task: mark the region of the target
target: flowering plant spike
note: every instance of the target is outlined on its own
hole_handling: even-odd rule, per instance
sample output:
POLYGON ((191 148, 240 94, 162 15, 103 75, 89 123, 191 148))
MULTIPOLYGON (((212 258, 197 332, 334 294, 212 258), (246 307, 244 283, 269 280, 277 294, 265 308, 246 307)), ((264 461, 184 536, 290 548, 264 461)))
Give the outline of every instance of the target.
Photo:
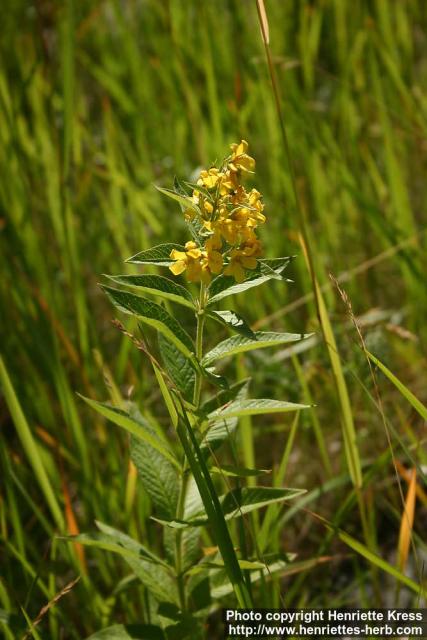
POLYGON ((238 283, 245 279, 245 270, 256 268, 257 259, 262 253, 261 244, 256 234, 256 227, 266 221, 263 211, 262 195, 255 189, 246 190, 242 183, 246 174, 254 172, 255 160, 247 154, 248 143, 243 140, 238 144, 231 145, 232 154, 225 159, 219 168, 213 167, 202 171, 191 197, 192 205, 183 212, 187 220, 197 223, 199 231, 198 238, 199 244, 194 241, 187 242, 184 251, 173 249, 170 256, 174 261, 170 269, 175 276, 185 271, 190 282, 201 282, 208 284, 214 275, 222 273, 233 276, 238 283))
MULTIPOLYGON (((121 555, 157 604, 156 635, 152 629, 139 637, 180 638, 205 638, 205 627, 200 613, 214 610, 225 597, 229 607, 233 592, 238 606, 246 608, 257 605, 256 582, 284 572, 291 560, 288 554, 264 555, 259 552, 253 531, 242 546, 241 535, 251 528, 249 520, 237 540, 234 521, 268 505, 287 501, 301 494, 301 490, 248 483, 247 477, 265 474, 265 470, 243 468, 233 445, 231 465, 224 444, 239 430, 239 417, 292 412, 306 407, 279 399, 248 398, 249 379, 232 384, 217 367, 219 362, 250 351, 296 342, 307 337, 301 334, 253 331, 245 320, 233 310, 214 309, 218 302, 272 280, 284 281, 283 273, 290 261, 288 257, 264 259, 257 229, 266 221, 261 194, 255 189, 247 190, 244 183, 254 171, 255 161, 248 153, 248 144, 243 139, 220 164, 201 171, 196 184, 175 182, 174 190, 160 189, 162 193, 179 202, 191 237, 184 246, 168 243, 145 250, 128 259, 128 263, 163 267, 166 275, 140 274, 108 276, 114 286, 104 285, 103 289, 117 308, 157 334, 156 343, 130 334, 120 322, 115 322, 126 336, 130 337, 151 362, 164 404, 158 423, 164 423, 164 434, 130 401, 99 402, 85 398, 89 405, 108 420, 126 430, 130 436, 130 455, 139 473, 141 485, 151 501, 153 512, 151 525, 163 531, 163 539, 148 549, 124 533, 98 522, 100 532, 75 537, 80 543, 109 549, 121 555), (220 323, 232 334, 205 352, 205 331, 212 319, 220 323), (184 328, 172 308, 176 303, 194 311, 195 331, 184 328), (197 294, 178 280, 182 273, 190 283, 198 283, 197 294), (201 531, 204 527, 209 549, 204 555, 201 549, 201 531), (167 277, 167 270, 176 277, 167 277)), ((138 633, 143 633, 147 620, 139 620, 138 633)))

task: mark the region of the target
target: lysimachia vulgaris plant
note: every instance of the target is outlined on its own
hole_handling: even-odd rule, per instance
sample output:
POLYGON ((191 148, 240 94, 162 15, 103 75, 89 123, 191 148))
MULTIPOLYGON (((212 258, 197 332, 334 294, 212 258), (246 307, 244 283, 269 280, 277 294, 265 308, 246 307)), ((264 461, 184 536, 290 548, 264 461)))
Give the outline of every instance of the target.
MULTIPOLYGON (((157 604, 154 627, 144 619, 136 627, 110 626, 111 638, 204 638, 204 624, 208 613, 224 602, 234 602, 243 608, 257 605, 255 583, 281 573, 293 559, 288 555, 262 556, 254 536, 244 545, 242 536, 248 537, 251 522, 236 527, 249 512, 294 498, 302 492, 296 489, 254 485, 246 479, 265 472, 239 467, 236 450, 239 417, 297 411, 305 406, 274 399, 248 399, 248 378, 231 384, 217 368, 219 362, 245 352, 295 342, 305 338, 300 334, 252 331, 247 322, 232 309, 216 309, 226 299, 272 280, 284 280, 283 273, 290 261, 288 257, 269 259, 263 257, 258 231, 266 221, 261 193, 243 186, 256 166, 245 141, 231 145, 231 154, 219 165, 202 170, 196 184, 175 182, 174 190, 159 189, 163 193, 179 202, 190 236, 184 246, 167 243, 141 252, 126 261, 136 265, 154 265, 165 268, 165 275, 142 274, 109 276, 114 285, 102 287, 118 310, 136 317, 141 327, 146 324, 157 332, 158 345, 151 347, 146 339, 138 339, 118 323, 150 360, 173 431, 162 431, 130 402, 108 404, 85 399, 100 414, 130 433, 130 456, 138 471, 141 482, 153 505, 153 526, 163 529, 162 553, 154 552, 127 535, 99 522, 99 532, 77 537, 80 542, 114 551, 123 557, 157 604), (209 337, 209 321, 218 321, 231 332, 230 336, 205 352, 205 336, 209 337), (176 304, 192 310, 195 320, 194 338, 182 327, 172 306, 176 304), (234 465, 221 464, 221 447, 227 440, 234 457, 234 465), (177 280, 183 277, 191 284, 187 287, 177 280)), ((109 637, 104 630, 92 637, 109 637)))

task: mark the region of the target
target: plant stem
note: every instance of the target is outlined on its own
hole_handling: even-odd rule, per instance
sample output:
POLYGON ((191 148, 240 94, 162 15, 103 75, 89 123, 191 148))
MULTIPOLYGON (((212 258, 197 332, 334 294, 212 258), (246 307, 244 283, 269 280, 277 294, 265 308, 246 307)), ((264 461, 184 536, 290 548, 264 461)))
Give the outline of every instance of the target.
MULTIPOLYGON (((178 592, 182 611, 186 611, 186 599, 184 578, 182 574, 183 566, 183 546, 182 544, 183 530, 179 529, 175 535, 175 566, 177 577, 178 592)), ((199 304, 196 315, 197 324, 196 341, 196 356, 199 363, 203 355, 203 332, 205 320, 204 307, 205 303, 206 291, 203 282, 200 289, 199 304)), ((185 456, 183 461, 181 483, 176 514, 177 520, 184 520, 185 510, 186 491, 188 482, 187 465, 187 456, 185 456)), ((196 372, 195 384, 193 398, 193 403, 197 409, 200 403, 202 380, 201 372, 196 372)))
MULTIPOLYGON (((196 316, 197 323, 196 342, 196 357, 199 362, 201 361, 203 354, 203 334, 205 319, 205 302, 206 292, 205 285, 201 283, 199 299, 199 305, 196 316)), ((197 409, 200 403, 202 380, 201 372, 197 371, 193 399, 193 403, 197 409)))
MULTIPOLYGON (((178 423, 177 432, 179 437, 198 488, 209 520, 213 528, 216 540, 240 607, 249 608, 253 605, 251 596, 245 583, 218 497, 205 460, 198 443, 193 427, 183 406, 181 406, 181 419, 178 423)), ((196 356, 199 364, 203 355, 203 332, 205 320, 206 292, 205 286, 202 282, 200 290, 199 303, 197 313, 196 356)), ((197 370, 193 401, 196 411, 200 404, 202 381, 202 374, 197 370)))
MULTIPOLYGON (((186 612, 187 605, 186 600, 185 585, 183 573, 183 548, 182 541, 183 531, 182 529, 178 529, 175 534, 175 567, 177 578, 178 593, 182 612, 186 612)), ((185 455, 183 463, 180 489, 176 514, 177 519, 180 520, 184 519, 185 513, 185 504, 187 484, 188 477, 187 470, 187 459, 185 455)))

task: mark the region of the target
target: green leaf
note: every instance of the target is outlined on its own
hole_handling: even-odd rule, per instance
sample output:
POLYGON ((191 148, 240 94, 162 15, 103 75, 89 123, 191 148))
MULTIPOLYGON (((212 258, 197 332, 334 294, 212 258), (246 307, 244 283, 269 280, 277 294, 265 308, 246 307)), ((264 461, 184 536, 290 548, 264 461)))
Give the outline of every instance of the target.
POLYGON ((98 532, 86 533, 66 537, 61 539, 72 542, 76 542, 82 545, 116 553, 126 559, 132 559, 138 562, 142 557, 148 562, 152 562, 155 564, 164 564, 162 560, 158 558, 142 545, 137 548, 136 545, 140 544, 135 541, 135 548, 126 548, 118 537, 108 535, 98 530, 98 532))
MULTIPOLYGON (((299 489, 263 487, 246 487, 234 489, 220 498, 220 502, 225 521, 236 518, 268 505, 289 500, 300 496, 307 491, 299 489)), ((201 512, 186 520, 173 519, 168 521, 164 520, 156 519, 160 523, 176 529, 191 527, 199 527, 210 523, 205 512, 201 512)))
POLYGON ((145 442, 160 453, 165 458, 180 470, 180 466, 171 450, 167 448, 166 444, 162 443, 160 439, 156 437, 141 424, 130 416, 130 414, 123 410, 85 397, 78 394, 86 403, 103 416, 115 424, 121 427, 140 440, 145 442))
POLYGON ((183 405, 181 403, 181 419, 178 424, 177 433, 186 454, 190 468, 194 476, 205 509, 212 527, 216 543, 224 561, 229 578, 232 584, 240 608, 248 608, 253 606, 253 599, 245 583, 243 574, 240 568, 229 530, 225 521, 217 493, 207 466, 205 458, 201 450, 193 428, 189 421, 183 405))
POLYGON ((194 347, 191 338, 176 320, 159 305, 153 302, 130 293, 121 291, 107 286, 102 286, 103 289, 118 308, 125 313, 135 315, 145 323, 153 327, 158 331, 162 333, 175 344, 178 349, 186 356, 190 358, 194 357, 194 347))
POLYGON ((208 367, 200 366, 200 371, 203 376, 212 384, 224 390, 228 389, 229 385, 228 381, 225 377, 221 375, 216 373, 214 367, 208 367))
POLYGON ((219 311, 215 310, 209 312, 209 316, 213 318, 242 335, 253 339, 254 333, 245 320, 239 314, 234 311, 230 310, 219 311))
POLYGON ((187 400, 191 402, 193 398, 195 382, 195 371, 194 367, 191 363, 174 344, 163 333, 158 333, 158 338, 160 353, 166 370, 173 382, 187 400))
POLYGON ((235 518, 270 504, 289 500, 300 496, 306 492, 306 490, 286 488, 259 487, 245 487, 235 489, 225 495, 221 501, 221 505, 226 519, 235 518))
POLYGON ((386 366, 371 353, 367 352, 369 358, 386 376, 424 420, 427 420, 427 408, 386 366))
MULTIPOLYGON (((200 530, 196 528, 189 528, 182 532, 182 537, 181 541, 183 552, 183 569, 184 571, 198 561, 200 557, 200 530)), ((189 519, 195 514, 203 511, 203 503, 194 476, 190 475, 188 479, 185 498, 184 515, 184 519, 189 519)), ((170 528, 165 527, 165 531, 170 528)))
MULTIPOLYGON (((179 601, 175 579, 172 574, 172 569, 166 566, 154 563, 143 558, 136 560, 130 557, 124 558, 135 574, 147 588, 154 597, 160 601, 170 601, 176 603, 179 601)), ((128 550, 136 553, 140 552, 141 547, 140 543, 131 538, 127 535, 103 523, 97 521, 96 523, 101 532, 128 550)))
MULTIPOLYGON (((130 449, 131 458, 137 469, 141 481, 153 504, 161 517, 174 517, 178 501, 179 485, 179 476, 174 465, 160 452, 145 441, 131 436, 130 449)), ((148 433, 161 444, 160 438, 152 427, 146 422, 142 416, 134 414, 134 418, 141 424, 148 433)))
POLYGON ((252 415, 276 413, 281 413, 309 408, 308 405, 299 404, 269 399, 248 399, 246 400, 238 400, 212 412, 208 416, 210 421, 222 418, 229 418, 247 415, 252 415))
POLYGON ((163 630, 159 627, 151 624, 129 625, 117 624, 96 632, 85 640, 166 640, 163 630))
POLYGON ((316 277, 313 275, 314 294, 317 301, 318 313, 325 343, 334 375, 335 383, 340 405, 342 419, 341 421, 345 455, 349 471, 354 486, 360 489, 363 484, 360 457, 355 426, 354 421, 353 410, 345 377, 343 366, 329 315, 322 292, 316 277))
MULTIPOLYGON (((192 567, 187 573, 189 575, 194 575, 201 572, 208 572, 212 569, 220 569, 224 568, 224 563, 220 556, 212 560, 208 558, 204 560, 198 564, 192 567)), ((239 559, 238 561, 239 565, 242 570, 254 571, 266 568, 266 564, 264 562, 256 561, 245 560, 239 559)))
POLYGON ((178 423, 178 415, 175 403, 173 399, 169 388, 164 378, 163 373, 152 359, 151 363, 163 398, 166 406, 173 426, 176 428, 178 423))
POLYGON ((184 251, 184 246, 174 243, 164 243, 138 253, 125 261, 126 263, 141 264, 151 264, 159 266, 168 266, 174 261, 170 258, 170 254, 173 249, 180 251, 184 251))
POLYGON ((300 341, 308 337, 313 334, 299 334, 287 333, 265 332, 259 331, 254 333, 252 339, 245 336, 233 336, 221 342, 204 356, 202 364, 207 365, 218 359, 230 356, 247 351, 300 341))
POLYGON ((176 201, 181 205, 182 210, 188 209, 192 209, 197 212, 199 212, 198 206, 192 201, 191 197, 176 192, 176 191, 156 186, 156 189, 163 194, 176 201))
MULTIPOLYGON (((310 569, 319 564, 331 559, 327 557, 313 558, 299 562, 293 562, 295 554, 288 554, 287 560, 278 560, 268 565, 263 569, 256 573, 252 573, 250 576, 251 583, 255 583, 261 579, 261 575, 265 579, 269 579, 274 575, 279 576, 293 575, 310 569)), ((211 571, 210 579, 211 587, 211 594, 212 598, 217 599, 227 596, 233 591, 233 587, 226 575, 224 571, 211 571)))
POLYGON ((283 280, 282 273, 290 263, 293 257, 285 257, 271 260, 259 260, 256 269, 248 271, 246 279, 241 283, 236 283, 232 276, 219 275, 212 281, 209 287, 209 306, 228 296, 240 293, 249 289, 260 285, 272 279, 283 280))
POLYGON ((342 530, 338 530, 338 535, 342 541, 360 555, 367 559, 370 564, 374 565, 395 578, 410 589, 420 597, 425 598, 427 597, 427 590, 393 566, 370 550, 360 542, 342 530))
MULTIPOLYGON (((205 433, 202 441, 200 445, 202 449, 216 449, 233 433, 237 426, 238 422, 237 417, 227 418, 222 417, 210 423, 208 429, 205 433)), ((247 396, 249 385, 249 380, 244 380, 234 385, 227 390, 221 392, 207 402, 202 408, 202 413, 210 413, 221 407, 226 403, 234 400, 243 401, 247 396)))
POLYGON ((33 469, 35 482, 37 481, 49 507, 54 520, 57 526, 61 531, 64 527, 64 520, 61 508, 57 499, 57 493, 52 486, 45 467, 43 461, 39 448, 33 436, 33 432, 29 425, 21 407, 2 357, 0 355, 0 381, 4 397, 6 403, 15 426, 17 433, 29 462, 33 469))
POLYGON ((202 406, 200 410, 202 415, 206 416, 213 411, 220 408, 225 404, 235 400, 237 398, 244 398, 248 389, 251 378, 246 378, 221 391, 206 401, 202 406), (242 390, 246 393, 242 395, 242 390))
MULTIPOLYGON (((103 535, 102 540, 98 546, 103 549, 102 544, 110 539, 111 545, 110 550, 119 553, 130 567, 135 574, 147 588, 156 599, 160 601, 171 601, 177 603, 178 599, 176 584, 172 573, 172 569, 166 566, 157 559, 157 564, 153 560, 153 554, 150 554, 149 560, 146 556, 148 551, 138 542, 122 532, 100 522, 95 522, 103 535)), ((88 542, 89 538, 84 537, 79 541, 84 544, 88 542)))
POLYGON ((195 308, 193 299, 189 291, 183 286, 168 278, 157 275, 143 275, 136 274, 132 275, 119 275, 115 276, 109 275, 105 276, 116 283, 135 288, 140 291, 152 294, 170 300, 187 307, 194 309, 195 308))
POLYGON ((221 465, 220 467, 214 466, 210 467, 210 472, 223 476, 238 477, 251 477, 269 474, 272 470, 260 469, 254 469, 250 468, 238 467, 231 465, 221 465))

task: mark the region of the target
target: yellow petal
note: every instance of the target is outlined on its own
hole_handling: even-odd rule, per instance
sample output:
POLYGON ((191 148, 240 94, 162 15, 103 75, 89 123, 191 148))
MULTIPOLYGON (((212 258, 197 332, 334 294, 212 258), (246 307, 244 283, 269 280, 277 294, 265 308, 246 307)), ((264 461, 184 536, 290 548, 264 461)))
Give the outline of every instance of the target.
POLYGON ((192 258, 196 260, 201 256, 201 250, 197 248, 187 251, 187 255, 192 258))
POLYGON ((231 261, 224 271, 224 274, 233 276, 238 283, 242 282, 245 278, 245 272, 239 262, 237 262, 231 261))
POLYGON ((211 274, 207 264, 201 269, 200 276, 200 280, 205 284, 209 284, 211 280, 211 274))
POLYGON ((243 140, 242 139, 240 143, 237 147, 235 151, 236 156, 237 155, 245 154, 248 148, 248 144, 247 141, 243 140))
POLYGON ((186 253, 175 249, 173 249, 170 254, 170 257, 174 260, 185 260, 186 258, 186 253))
POLYGON ((199 262, 197 261, 190 261, 192 262, 188 265, 187 272, 187 277, 190 282, 197 282, 200 280, 201 272, 201 266, 199 262))
POLYGON ((244 154, 240 156, 234 161, 237 166, 242 170, 250 172, 254 170, 255 166, 255 160, 251 157, 245 154, 244 154))
POLYGON ((178 275, 185 271, 187 264, 186 262, 182 260, 178 260, 178 261, 169 266, 170 271, 175 275, 178 275))
POLYGON ((215 233, 210 237, 208 239, 205 244, 207 252, 214 251, 221 248, 222 247, 222 243, 221 238, 219 233, 215 233))
POLYGON ((208 254, 208 263, 209 267, 212 272, 213 273, 217 274, 221 272, 223 264, 223 259, 222 255, 218 252, 217 251, 213 251, 209 253, 208 254))
POLYGON ((242 259, 241 261, 243 266, 248 269, 255 269, 257 265, 257 261, 256 258, 252 257, 242 257, 242 259))

